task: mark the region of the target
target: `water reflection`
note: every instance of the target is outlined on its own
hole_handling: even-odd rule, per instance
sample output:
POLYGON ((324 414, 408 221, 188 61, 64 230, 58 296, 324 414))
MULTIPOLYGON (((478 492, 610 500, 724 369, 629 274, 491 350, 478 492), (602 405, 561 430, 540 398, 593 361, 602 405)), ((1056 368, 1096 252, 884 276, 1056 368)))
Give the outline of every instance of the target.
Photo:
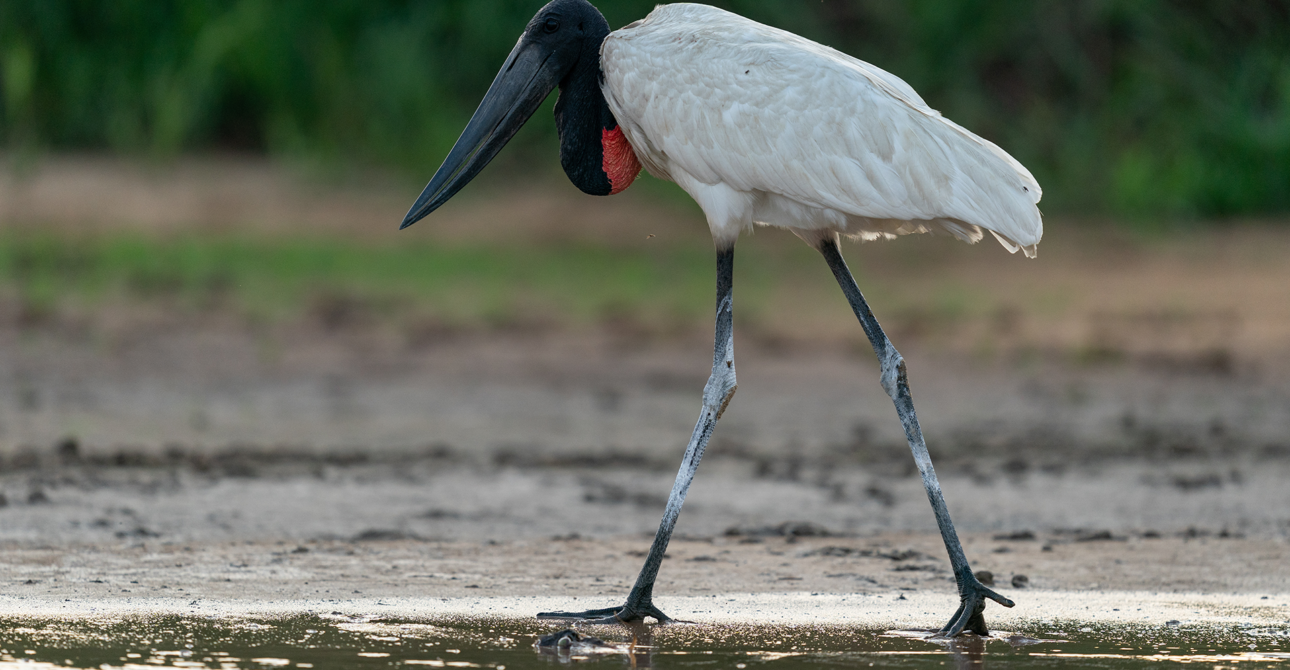
POLYGON ((1290 666, 1290 631, 1263 628, 1091 627, 1075 622, 1039 625, 1023 632, 939 640, 926 631, 888 631, 836 626, 674 625, 585 626, 569 629, 536 620, 468 618, 410 621, 345 616, 337 613, 277 619, 249 619, 194 617, 135 617, 67 620, 0 618, 0 670, 50 670, 60 668, 140 669, 146 667, 206 668, 224 670, 276 668, 388 668, 396 666, 509 670, 577 665, 602 667, 780 669, 836 667, 959 668, 1063 668, 1068 667, 1141 668, 1190 663, 1249 668, 1290 666))
POLYGON ((948 641, 946 645, 953 657, 955 666, 958 670, 975 670, 984 667, 984 662, 986 650, 986 641, 979 636, 971 635, 961 636, 948 641))
POLYGON ((540 637, 533 645, 539 654, 567 664, 576 661, 584 661, 607 655, 622 655, 632 668, 653 668, 653 662, 655 625, 648 625, 642 622, 629 622, 617 627, 625 632, 626 638, 623 642, 613 643, 570 628, 565 629, 540 637))

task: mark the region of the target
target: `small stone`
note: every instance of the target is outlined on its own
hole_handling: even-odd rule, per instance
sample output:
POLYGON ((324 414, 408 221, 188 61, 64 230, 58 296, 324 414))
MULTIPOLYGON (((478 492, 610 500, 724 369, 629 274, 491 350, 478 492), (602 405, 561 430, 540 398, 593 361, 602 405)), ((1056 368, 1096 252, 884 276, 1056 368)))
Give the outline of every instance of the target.
POLYGON ((58 457, 65 462, 74 462, 80 460, 80 446, 78 440, 74 437, 68 436, 59 441, 55 446, 58 457))
POLYGON ((1017 574, 1012 577, 1011 583, 1014 588, 1026 588, 1029 584, 1029 578, 1023 574, 1017 574))
POLYGON ((993 539, 997 541, 1034 541, 1036 538, 1035 532, 1028 530, 1022 530, 1008 533, 994 534, 993 539))
POLYGON ((977 578, 983 585, 990 586, 994 586, 994 574, 990 571, 980 571, 975 574, 977 578))

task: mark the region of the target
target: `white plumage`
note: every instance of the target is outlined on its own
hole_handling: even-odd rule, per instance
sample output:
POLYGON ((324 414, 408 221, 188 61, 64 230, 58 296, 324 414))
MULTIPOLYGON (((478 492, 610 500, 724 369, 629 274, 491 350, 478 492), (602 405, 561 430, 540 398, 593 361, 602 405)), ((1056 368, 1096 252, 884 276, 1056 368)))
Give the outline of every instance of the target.
POLYGON ((1033 257, 1042 235, 1042 219, 1037 207, 1042 191, 1028 170, 997 146, 960 127, 930 108, 907 83, 879 68, 798 36, 710 6, 691 4, 660 5, 644 19, 611 33, 601 46, 604 97, 643 166, 654 176, 676 182, 701 205, 718 245, 726 246, 753 223, 786 227, 811 244, 835 233, 872 239, 911 233, 944 231, 974 243, 989 229, 1008 250, 1033 257))

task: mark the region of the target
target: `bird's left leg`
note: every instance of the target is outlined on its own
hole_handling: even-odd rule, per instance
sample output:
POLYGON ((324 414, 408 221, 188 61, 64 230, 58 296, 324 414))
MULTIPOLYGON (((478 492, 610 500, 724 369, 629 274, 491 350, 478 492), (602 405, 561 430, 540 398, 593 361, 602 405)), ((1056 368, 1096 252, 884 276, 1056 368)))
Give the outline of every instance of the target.
POLYGON ((894 403, 923 482, 949 556, 960 594, 961 604, 951 619, 937 634, 952 638, 965 630, 984 635, 989 633, 982 613, 987 598, 1007 607, 1015 606, 1013 601, 982 585, 972 572, 952 522, 917 419, 908 385, 905 362, 878 324, 839 251, 835 234, 819 243, 818 248, 824 256, 866 333, 881 363, 881 383, 894 403))
POLYGON ((546 612, 537 614, 539 618, 584 620, 593 623, 611 623, 639 621, 649 616, 662 623, 672 620, 652 604, 652 590, 667 547, 686 495, 716 424, 733 396, 737 387, 733 356, 732 294, 733 245, 729 249, 717 251, 717 308, 712 372, 703 392, 703 407, 688 444, 661 521, 643 567, 633 588, 623 606, 582 612, 546 612))

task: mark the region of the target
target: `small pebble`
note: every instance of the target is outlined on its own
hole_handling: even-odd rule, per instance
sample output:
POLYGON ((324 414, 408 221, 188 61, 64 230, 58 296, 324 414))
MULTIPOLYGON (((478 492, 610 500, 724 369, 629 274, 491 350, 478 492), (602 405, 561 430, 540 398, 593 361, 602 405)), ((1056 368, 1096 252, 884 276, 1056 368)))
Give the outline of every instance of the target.
POLYGON ((1017 574, 1012 577, 1011 583, 1014 588, 1026 588, 1029 583, 1029 578, 1023 574, 1017 574))
POLYGON ((983 585, 990 586, 994 586, 994 574, 990 571, 980 571, 975 574, 977 578, 983 585))

